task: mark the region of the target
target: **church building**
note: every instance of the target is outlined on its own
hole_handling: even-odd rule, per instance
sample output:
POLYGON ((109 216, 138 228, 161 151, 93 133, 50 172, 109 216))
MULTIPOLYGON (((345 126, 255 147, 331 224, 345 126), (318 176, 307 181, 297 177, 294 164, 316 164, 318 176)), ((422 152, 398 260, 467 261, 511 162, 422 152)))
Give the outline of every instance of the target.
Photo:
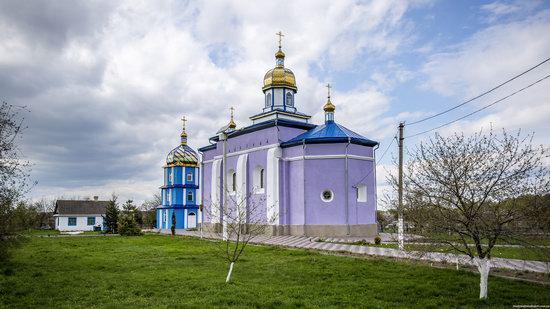
POLYGON ((196 228, 200 221, 200 200, 199 187, 200 179, 198 159, 197 153, 187 145, 187 134, 185 128, 185 118, 182 118, 183 126, 180 145, 169 152, 166 159, 166 165, 163 167, 164 171, 164 184, 161 188, 161 204, 156 208, 157 229, 171 229, 173 222, 176 229, 187 229, 196 228))
POLYGON ((319 104, 314 102, 300 102, 295 74, 284 65, 285 56, 279 40, 279 49, 275 54, 276 66, 265 74, 262 87, 263 99, 258 102, 259 113, 250 117, 251 124, 238 129, 231 114, 230 123, 210 139, 211 144, 198 150, 202 155, 201 172, 202 176, 201 193, 205 207, 212 207, 212 211, 204 213, 204 224, 218 226, 223 222, 221 207, 224 197, 246 197, 243 201, 246 208, 260 213, 246 215, 255 218, 260 217, 269 223, 268 234, 275 235, 341 236, 372 236, 377 234, 376 215, 376 190, 375 153, 378 143, 352 131, 337 123, 336 105, 331 101, 330 86, 327 100, 324 105, 325 121, 320 125, 312 124, 309 116, 299 111, 300 104, 319 104), (227 167, 222 166, 225 146, 227 167))

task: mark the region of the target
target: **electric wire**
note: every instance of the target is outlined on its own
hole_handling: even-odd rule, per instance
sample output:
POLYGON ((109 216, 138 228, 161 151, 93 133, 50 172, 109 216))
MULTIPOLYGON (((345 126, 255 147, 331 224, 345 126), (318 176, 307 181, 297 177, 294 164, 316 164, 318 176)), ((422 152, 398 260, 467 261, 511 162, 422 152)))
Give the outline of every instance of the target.
POLYGON ((447 113, 458 108, 475 100, 492 92, 497 89, 522 76, 542 65, 550 60, 550 58, 543 61, 523 72, 494 87, 466 101, 446 110, 433 115, 414 122, 408 123, 409 126, 420 123, 439 116, 447 113))
POLYGON ((441 128, 466 118, 486 109, 511 97, 549 78, 550 78, 550 75, 548 75, 518 90, 498 100, 491 103, 466 115, 436 127, 411 135, 405 137, 405 138, 409 138, 424 134, 441 128))
MULTIPOLYGON (((383 159, 385 155, 388 151, 393 143, 393 142, 397 140, 397 135, 395 135, 392 139, 390 143, 389 143, 387 147, 384 151, 382 155, 379 160, 376 161, 379 162, 383 159)), ((375 167, 369 171, 361 180, 357 182, 355 186, 360 183, 373 172, 374 168, 377 168, 375 167)))

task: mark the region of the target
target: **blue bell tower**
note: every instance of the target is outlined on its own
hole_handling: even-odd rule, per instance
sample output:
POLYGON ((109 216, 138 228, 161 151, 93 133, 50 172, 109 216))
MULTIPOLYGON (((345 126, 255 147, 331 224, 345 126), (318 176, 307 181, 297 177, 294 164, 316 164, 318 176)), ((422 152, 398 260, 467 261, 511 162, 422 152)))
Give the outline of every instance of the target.
POLYGON ((198 156, 196 152, 187 145, 187 135, 185 127, 186 118, 182 117, 183 125, 180 145, 169 152, 166 159, 166 165, 163 166, 164 172, 164 184, 161 188, 161 204, 156 209, 157 229, 170 229, 174 220, 176 229, 185 229, 196 228, 200 222, 201 215, 199 207, 200 203, 199 189, 200 179, 198 156))

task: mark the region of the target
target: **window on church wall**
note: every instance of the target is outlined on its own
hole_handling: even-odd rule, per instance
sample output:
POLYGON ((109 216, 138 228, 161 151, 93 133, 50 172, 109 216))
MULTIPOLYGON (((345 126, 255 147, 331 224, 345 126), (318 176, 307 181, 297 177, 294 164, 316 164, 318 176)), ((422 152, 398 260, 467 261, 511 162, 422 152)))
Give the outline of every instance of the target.
POLYGON ((263 167, 258 165, 254 168, 253 175, 253 187, 254 193, 259 194, 264 193, 265 183, 265 171, 263 167))
POLYGON ((261 169, 260 172, 260 176, 259 174, 260 178, 259 180, 260 182, 260 189, 264 189, 264 169, 261 169))
POLYGON ((193 180, 193 176, 192 172, 188 172, 187 175, 187 180, 188 182, 192 182, 193 180))
POLYGON ((292 107, 294 103, 293 101, 293 97, 291 92, 287 92, 286 97, 286 105, 292 107))
POLYGON ((271 99, 271 94, 269 93, 266 94, 265 105, 266 107, 270 107, 271 105, 272 97, 271 99))
POLYGON ((356 187, 357 197, 357 202, 367 202, 367 187, 365 184, 361 184, 356 187))
POLYGON ((168 190, 167 195, 167 204, 170 205, 172 200, 171 199, 171 190, 168 190))
POLYGON ((227 179, 226 190, 231 193, 235 192, 236 190, 236 174, 234 170, 230 170, 229 172, 228 170, 227 179))
POLYGON ((193 201, 193 192, 188 192, 187 195, 187 201, 193 201))

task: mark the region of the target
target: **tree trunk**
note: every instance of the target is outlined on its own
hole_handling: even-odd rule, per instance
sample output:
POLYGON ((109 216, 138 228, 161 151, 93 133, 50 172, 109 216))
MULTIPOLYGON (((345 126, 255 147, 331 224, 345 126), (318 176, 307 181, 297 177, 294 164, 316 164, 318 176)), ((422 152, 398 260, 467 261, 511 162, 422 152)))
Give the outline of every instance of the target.
POLYGON ((399 250, 404 250, 404 222, 402 213, 400 212, 398 216, 398 246, 399 250))
POLYGON ((480 257, 475 257, 474 260, 480 274, 480 299, 486 299, 487 297, 488 277, 490 269, 490 262, 489 258, 485 257, 482 259, 478 258, 480 257))
POLYGON ((232 262, 231 261, 230 266, 226 279, 226 283, 228 283, 229 282, 231 277, 234 264, 234 262, 232 262))

